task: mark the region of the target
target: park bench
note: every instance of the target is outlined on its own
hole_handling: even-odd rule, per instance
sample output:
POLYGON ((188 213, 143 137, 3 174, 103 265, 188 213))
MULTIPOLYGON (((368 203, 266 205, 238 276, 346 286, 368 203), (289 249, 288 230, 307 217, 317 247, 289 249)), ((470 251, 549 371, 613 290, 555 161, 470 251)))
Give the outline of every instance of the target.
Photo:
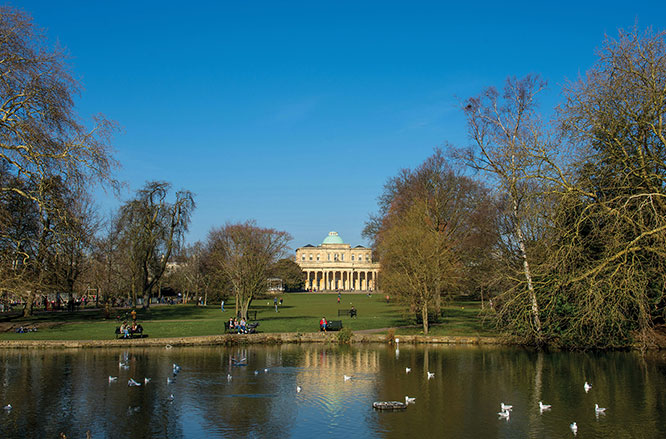
POLYGON ((338 331, 342 329, 343 327, 342 321, 338 320, 327 321, 326 330, 329 331, 338 331))
POLYGON ((141 325, 138 325, 136 330, 134 331, 130 330, 129 333, 129 337, 125 337, 125 335, 121 332, 120 327, 116 327, 115 332, 116 339, 121 338, 144 338, 148 337, 148 335, 143 333, 143 329, 141 325))
POLYGON ((338 316, 348 316, 354 318, 357 316, 357 312, 358 312, 355 308, 354 310, 350 309, 338 309, 338 316))
MULTIPOLYGON (((252 323, 248 323, 246 326, 246 333, 256 333, 256 329, 259 325, 259 322, 256 322, 252 323)), ((224 324, 225 329, 225 333, 238 333, 238 329, 236 328, 230 328, 229 321, 225 321, 224 324)))

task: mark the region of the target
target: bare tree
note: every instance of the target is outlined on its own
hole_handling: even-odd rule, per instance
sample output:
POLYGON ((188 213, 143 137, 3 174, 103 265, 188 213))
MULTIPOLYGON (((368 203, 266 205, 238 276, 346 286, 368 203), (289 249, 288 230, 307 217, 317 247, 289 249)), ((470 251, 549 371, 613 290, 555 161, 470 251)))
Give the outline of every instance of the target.
POLYGON ((466 177, 458 175, 450 168, 440 149, 414 170, 402 170, 398 176, 389 180, 380 199, 380 211, 366 226, 365 235, 374 239, 377 252, 382 264, 381 288, 388 293, 406 303, 421 315, 425 334, 427 333, 429 317, 440 313, 443 298, 449 298, 463 286, 474 288, 474 282, 470 276, 483 258, 478 246, 496 237, 492 229, 492 212, 485 188, 466 177))
POLYGON ((285 232, 267 228, 258 227, 254 221, 248 221, 244 223, 227 224, 223 227, 211 230, 208 237, 208 245, 210 252, 211 263, 219 269, 231 283, 236 299, 236 313, 247 319, 247 312, 252 301, 255 296, 266 291, 266 282, 272 267, 279 259, 285 256, 291 236, 285 232))
POLYGON ((180 191, 175 194, 175 202, 167 201, 171 184, 164 182, 148 182, 144 188, 138 191, 136 198, 127 202, 121 207, 118 219, 118 229, 125 246, 128 250, 127 260, 132 279, 131 286, 135 305, 137 290, 143 295, 145 309, 149 307, 151 293, 162 277, 175 247, 182 244, 183 237, 188 228, 192 211, 195 206, 192 192, 180 191))
MULTIPOLYGON (((111 156, 110 135, 115 129, 114 124, 100 115, 95 118, 93 129, 87 129, 80 121, 74 110, 74 97, 81 89, 69 72, 62 50, 49 48, 44 37, 34 26, 29 16, 11 7, 1 6, 0 11, 0 171, 10 178, 1 178, 0 194, 11 193, 23 198, 34 205, 33 209, 41 218, 38 232, 32 236, 34 253, 22 252, 19 248, 13 258, 22 258, 24 267, 31 266, 30 284, 17 287, 17 291, 29 291, 26 297, 26 316, 31 313, 36 288, 42 285, 48 273, 44 273, 48 243, 59 232, 48 228, 63 214, 52 198, 58 186, 63 186, 75 193, 92 181, 116 184, 111 175, 116 163, 111 156)), ((21 248, 27 248, 24 242, 21 248)))

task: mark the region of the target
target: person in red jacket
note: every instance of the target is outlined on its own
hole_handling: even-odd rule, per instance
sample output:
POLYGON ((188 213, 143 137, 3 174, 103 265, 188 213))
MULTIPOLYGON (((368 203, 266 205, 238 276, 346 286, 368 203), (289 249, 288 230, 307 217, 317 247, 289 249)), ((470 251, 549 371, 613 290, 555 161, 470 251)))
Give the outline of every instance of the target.
POLYGON ((320 331, 322 331, 326 332, 327 321, 325 317, 321 317, 323 318, 320 321, 320 331))

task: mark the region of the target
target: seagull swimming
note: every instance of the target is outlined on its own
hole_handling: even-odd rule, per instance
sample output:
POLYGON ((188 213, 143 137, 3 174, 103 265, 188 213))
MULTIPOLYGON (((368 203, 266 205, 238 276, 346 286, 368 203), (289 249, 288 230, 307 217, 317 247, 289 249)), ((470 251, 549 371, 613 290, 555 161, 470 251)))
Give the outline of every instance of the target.
POLYGON ((549 404, 543 404, 542 401, 539 401, 539 407, 541 412, 546 411, 544 410, 549 410, 551 409, 551 405, 549 404))
POLYGON ((173 384, 171 383, 175 382, 175 379, 168 377, 166 378, 167 384, 173 384))
POLYGON ((264 373, 268 373, 269 369, 267 368, 265 368, 264 371, 264 373))
POLYGON ((114 382, 118 380, 118 377, 110 376, 109 375, 108 380, 109 384, 110 382, 114 382))
POLYGON ((411 368, 407 367, 406 366, 405 371, 406 373, 410 373, 411 372, 411 368))
POLYGON ((302 387, 301 386, 297 386, 296 389, 297 393, 300 393, 302 391, 302 387))
POLYGON ((137 382, 131 378, 130 378, 128 382, 128 386, 141 386, 141 383, 137 382))
POLYGON ((144 383, 147 384, 151 381, 151 378, 146 377, 145 379, 144 377, 144 383))
POLYGON ((427 374, 427 378, 430 379, 434 378, 435 374, 436 373, 432 373, 428 371, 427 374))
POLYGON ((501 410, 504 411, 511 411, 513 407, 512 405, 507 405, 502 402, 501 403, 501 410))
POLYGON ((232 380, 232 376, 233 375, 229 374, 227 376, 227 381, 231 381, 232 380))
POLYGON ((591 385, 586 381, 584 385, 584 389, 587 394, 592 387, 592 385, 591 385))
POLYGON ((578 426, 577 426, 576 422, 573 422, 570 426, 571 431, 576 435, 578 430, 578 426))
POLYGON ((7 411, 13 410, 12 409, 12 408, 11 404, 8 404, 2 408, 7 411))
POLYGON ((344 379, 344 381, 348 381, 351 380, 352 377, 351 376, 343 375, 344 379))
POLYGON ((399 343, 400 342, 399 338, 395 338, 395 343, 399 343))
POLYGON ((498 412, 499 417, 507 420, 508 421, 510 416, 510 412, 505 410, 504 411, 498 412))
POLYGON ((605 412, 606 408, 599 407, 598 404, 595 403, 595 414, 599 415, 600 414, 605 414, 605 412))
POLYGON ((166 398, 170 401, 173 401, 175 398, 173 394, 170 394, 168 398, 166 398))
POLYGON ((415 403, 415 399, 417 398, 413 397, 405 396, 405 404, 415 403))
POLYGON ((259 373, 258 369, 257 371, 256 369, 254 372, 254 375, 258 375, 259 373))

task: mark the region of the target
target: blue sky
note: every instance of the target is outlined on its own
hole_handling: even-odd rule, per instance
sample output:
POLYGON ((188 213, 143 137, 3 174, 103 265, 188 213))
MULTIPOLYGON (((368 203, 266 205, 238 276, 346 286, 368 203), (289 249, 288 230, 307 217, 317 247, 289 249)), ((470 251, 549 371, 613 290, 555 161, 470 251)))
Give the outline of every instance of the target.
MULTIPOLYGON (((164 1, 16 1, 8 3, 30 13, 49 38, 67 48, 74 74, 85 87, 76 105, 84 121, 100 111, 123 127, 113 143, 122 168, 117 175, 129 184, 125 199, 148 180, 164 180, 195 193, 197 205, 187 241, 204 240, 211 227, 249 219, 293 234, 292 247, 320 243, 330 230, 337 230, 348 244, 365 244, 360 235, 386 180, 402 168, 418 166, 437 146, 468 144, 464 119, 458 108, 459 99, 478 94, 485 86, 500 86, 507 77, 539 72, 551 85, 541 101, 546 112, 559 101, 559 86, 591 67, 605 34, 616 36, 618 28, 666 28, 666 2, 465 2, 315 1, 294 2, 220 1, 168 2, 164 1)), ((100 192, 99 202, 104 212, 114 209, 121 202, 100 192)))

